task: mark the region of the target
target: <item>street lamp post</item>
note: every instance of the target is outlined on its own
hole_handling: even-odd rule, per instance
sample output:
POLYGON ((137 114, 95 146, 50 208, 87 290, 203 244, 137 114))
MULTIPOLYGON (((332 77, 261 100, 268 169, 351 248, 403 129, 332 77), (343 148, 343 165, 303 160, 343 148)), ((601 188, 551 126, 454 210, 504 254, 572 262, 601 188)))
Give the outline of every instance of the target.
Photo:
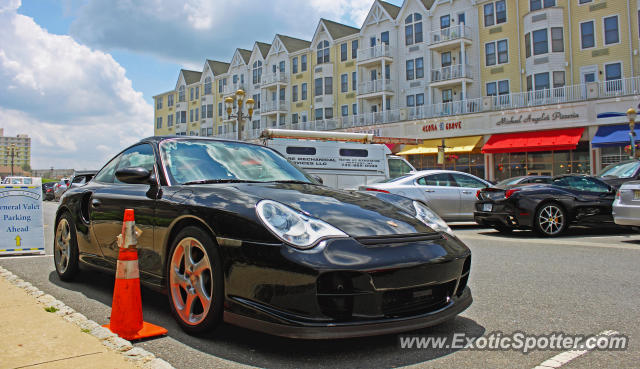
POLYGON ((11 158, 11 176, 14 176, 14 159, 17 149, 15 144, 11 144, 6 150, 7 150, 7 156, 10 156, 11 158))
POLYGON ((631 158, 635 158, 636 156, 635 139, 635 130, 634 132, 635 121, 637 114, 636 110, 634 108, 630 108, 627 112, 627 116, 629 120, 629 133, 631 146, 631 158))
POLYGON ((238 89, 233 97, 228 97, 225 99, 226 111, 229 119, 236 119, 236 140, 242 140, 242 133, 243 128, 242 124, 245 119, 251 120, 253 114, 255 101, 251 98, 246 100, 247 113, 244 113, 242 108, 245 103, 244 99, 245 97, 245 93, 242 89, 238 89), (236 111, 232 114, 234 107, 234 100, 236 103, 236 111))

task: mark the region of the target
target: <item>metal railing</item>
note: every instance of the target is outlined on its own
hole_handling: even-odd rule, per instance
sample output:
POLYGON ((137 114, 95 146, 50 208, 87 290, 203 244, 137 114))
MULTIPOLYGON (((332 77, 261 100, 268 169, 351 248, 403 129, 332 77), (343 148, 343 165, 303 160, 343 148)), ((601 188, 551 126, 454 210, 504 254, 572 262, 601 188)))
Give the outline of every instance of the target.
POLYGON ((440 43, 459 39, 464 38, 471 39, 473 34, 470 27, 463 25, 450 26, 452 27, 436 30, 430 32, 428 40, 430 45, 434 45, 440 43))
POLYGON ((376 45, 376 46, 360 50, 358 50, 357 62, 361 62, 377 58, 384 57, 392 57, 393 51, 390 46, 385 44, 376 45))
POLYGON ((260 112, 261 114, 265 113, 281 111, 286 111, 288 110, 289 102, 286 100, 281 100, 279 103, 275 101, 268 101, 261 104, 260 112))
POLYGON ((431 70, 431 83, 456 79, 459 78, 472 78, 472 69, 471 65, 467 64, 457 64, 449 66, 431 70))
POLYGON ((262 75, 262 81, 261 85, 263 86, 276 83, 287 83, 288 79, 286 73, 279 72, 279 73, 272 74, 274 73, 267 73, 262 75))
POLYGON ((393 80, 389 79, 384 80, 384 85, 382 79, 378 80, 368 81, 358 84, 358 94, 360 95, 364 94, 377 93, 384 91, 393 92, 392 81, 393 80))
POLYGON ((243 83, 237 83, 235 84, 231 84, 224 86, 223 87, 223 95, 226 95, 235 94, 238 89, 242 89, 242 90, 246 91, 246 85, 243 83))
POLYGON ((332 130, 340 128, 340 121, 337 119, 325 119, 321 120, 317 120, 304 122, 290 123, 291 129, 304 130, 317 130, 321 131, 328 130, 332 130))

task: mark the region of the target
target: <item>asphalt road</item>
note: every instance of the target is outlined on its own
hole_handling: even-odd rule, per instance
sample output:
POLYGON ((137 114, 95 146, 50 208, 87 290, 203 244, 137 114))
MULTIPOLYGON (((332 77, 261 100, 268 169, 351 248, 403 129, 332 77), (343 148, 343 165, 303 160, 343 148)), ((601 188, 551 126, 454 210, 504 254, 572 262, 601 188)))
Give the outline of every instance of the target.
MULTIPOLYGON (((414 335, 451 338, 455 333, 464 333, 469 337, 479 337, 497 331, 507 334, 519 331, 537 335, 558 332, 569 334, 595 334, 607 330, 615 330, 629 337, 630 347, 624 352, 592 351, 566 364, 562 368, 638 368, 640 345, 640 235, 617 229, 572 229, 567 236, 555 239, 540 239, 530 232, 517 232, 507 237, 492 230, 469 226, 454 227, 457 234, 473 251, 470 285, 474 296, 474 304, 453 321, 439 326, 409 333, 414 335)), ((270 336, 223 324, 211 337, 191 337, 181 331, 171 316, 166 296, 143 288, 144 319, 169 329, 169 336, 136 343, 179 368, 253 366, 275 368, 337 367, 370 368, 406 366, 449 368, 473 368, 500 367, 531 368, 556 355, 561 351, 536 351, 526 354, 515 351, 477 351, 446 349, 400 349, 398 335, 327 341, 298 341, 270 336)), ((114 277, 96 272, 83 272, 75 283, 66 283, 59 280, 54 270, 52 257, 53 217, 57 203, 45 203, 45 236, 47 257, 0 257, 1 265, 100 324, 108 323, 114 277)))

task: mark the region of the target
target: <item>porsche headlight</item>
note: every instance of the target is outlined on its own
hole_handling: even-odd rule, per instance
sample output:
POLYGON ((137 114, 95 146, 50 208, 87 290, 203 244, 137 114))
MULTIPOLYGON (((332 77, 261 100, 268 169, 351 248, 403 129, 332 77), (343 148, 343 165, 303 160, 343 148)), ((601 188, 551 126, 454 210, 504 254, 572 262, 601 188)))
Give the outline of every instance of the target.
POLYGON ((310 249, 321 239, 337 237, 347 237, 349 236, 340 230, 321 220, 313 218, 295 210, 283 204, 270 200, 261 200, 256 206, 257 215, 273 234, 283 241, 297 248, 304 249, 310 249))
POLYGON ((446 222, 441 218, 433 211, 426 206, 419 202, 415 201, 414 200, 413 204, 416 211, 416 218, 418 219, 431 228, 435 231, 448 233, 449 234, 453 234, 453 232, 446 222))

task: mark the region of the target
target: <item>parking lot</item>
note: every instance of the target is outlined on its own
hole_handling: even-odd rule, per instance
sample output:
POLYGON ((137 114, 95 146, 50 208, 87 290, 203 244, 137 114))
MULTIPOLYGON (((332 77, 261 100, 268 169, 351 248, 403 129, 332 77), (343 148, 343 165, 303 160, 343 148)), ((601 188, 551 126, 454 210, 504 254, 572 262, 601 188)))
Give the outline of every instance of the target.
MULTIPOLYGON (((592 351, 570 362, 562 367, 625 368, 637 367, 640 333, 637 321, 640 314, 640 235, 616 228, 593 229, 573 228, 563 238, 543 239, 528 231, 517 231, 510 235, 504 235, 490 229, 469 225, 454 226, 455 232, 473 251, 470 285, 475 300, 472 306, 453 321, 435 327, 407 333, 413 335, 451 338, 454 334, 463 333, 468 337, 480 337, 498 331, 508 334, 518 331, 537 335, 558 332, 590 335, 611 329, 629 337, 629 348, 622 352, 592 351)), ((166 296, 143 288, 144 320, 166 327, 170 331, 167 337, 135 343, 179 368, 198 367, 232 367, 247 366, 290 368, 317 367, 345 367, 362 368, 407 366, 448 368, 471 367, 502 367, 533 368, 561 351, 536 351, 526 354, 516 351, 473 351, 462 349, 400 349, 398 335, 327 341, 300 341, 269 336, 224 324, 209 337, 191 337, 182 332, 171 316, 166 296)), ((112 293, 113 276, 83 271, 75 283, 60 282, 55 272, 51 255, 53 229, 52 223, 57 203, 47 202, 45 206, 45 228, 46 256, 0 258, 1 265, 100 324, 108 323, 112 293)))

